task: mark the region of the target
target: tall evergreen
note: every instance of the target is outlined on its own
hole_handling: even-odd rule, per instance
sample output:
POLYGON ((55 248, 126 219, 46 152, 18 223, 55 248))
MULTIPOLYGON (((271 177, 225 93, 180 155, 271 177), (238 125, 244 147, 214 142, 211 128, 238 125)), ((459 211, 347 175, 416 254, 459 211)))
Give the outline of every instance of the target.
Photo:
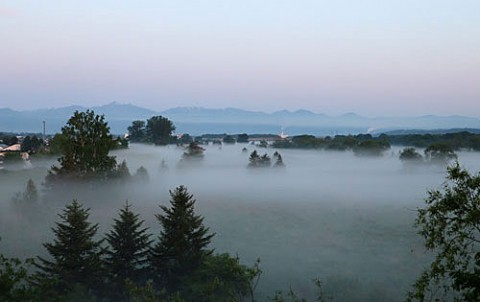
POLYGON ((150 259, 150 264, 156 286, 165 288, 168 292, 172 293, 178 291, 182 286, 182 279, 196 270, 202 262, 204 258, 213 252, 207 247, 214 235, 209 233, 209 229, 203 225, 203 217, 194 214, 194 208, 195 200, 184 186, 179 186, 174 191, 170 191, 171 199, 171 207, 161 206, 160 207, 164 213, 156 216, 163 229, 160 234, 157 244, 153 247, 150 259))
POLYGON ((56 223, 56 227, 52 228, 55 238, 52 243, 47 243, 43 244, 50 256, 50 261, 39 256, 35 266, 40 270, 36 273, 35 278, 37 285, 42 286, 49 285, 49 289, 53 290, 57 294, 66 294, 81 287, 88 293, 94 292, 100 287, 101 281, 101 255, 102 251, 100 246, 101 242, 94 239, 98 228, 98 224, 92 224, 88 221, 89 213, 89 209, 85 209, 82 205, 75 200, 59 215, 62 221, 56 223))
POLYGON ((106 252, 106 257, 105 262, 110 282, 112 287, 110 292, 122 297, 125 293, 125 284, 127 280, 135 284, 140 285, 144 278, 145 270, 147 263, 147 258, 151 242, 147 233, 148 228, 142 226, 144 221, 139 219, 139 214, 132 213, 131 206, 127 201, 124 206, 120 211, 118 218, 114 219, 113 229, 106 235, 106 240, 110 248, 106 252))

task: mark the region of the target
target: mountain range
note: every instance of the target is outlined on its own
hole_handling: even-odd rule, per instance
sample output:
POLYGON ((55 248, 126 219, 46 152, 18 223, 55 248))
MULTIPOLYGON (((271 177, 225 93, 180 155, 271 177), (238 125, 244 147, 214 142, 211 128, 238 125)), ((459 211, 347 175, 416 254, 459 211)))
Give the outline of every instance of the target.
POLYGON ((417 129, 425 131, 432 130, 457 128, 462 129, 480 129, 480 119, 476 118, 455 115, 443 116, 428 115, 415 117, 378 117, 374 118, 366 117, 353 113, 349 113, 338 116, 330 116, 305 110, 290 111, 284 110, 268 113, 257 111, 249 111, 235 108, 215 109, 196 107, 178 107, 159 112, 130 104, 113 103, 89 108, 80 106, 71 106, 56 108, 18 111, 7 108, 0 108, 0 132, 20 132, 41 133, 43 129, 43 121, 45 121, 46 133, 57 133, 75 111, 93 110, 98 114, 104 114, 113 134, 124 134, 133 120, 145 120, 156 115, 161 115, 173 121, 177 129, 176 133, 188 133, 192 135, 197 135, 209 133, 278 133, 282 131, 289 135, 309 134, 322 136, 327 135, 369 133, 377 134, 383 132, 403 130, 411 132, 417 129))

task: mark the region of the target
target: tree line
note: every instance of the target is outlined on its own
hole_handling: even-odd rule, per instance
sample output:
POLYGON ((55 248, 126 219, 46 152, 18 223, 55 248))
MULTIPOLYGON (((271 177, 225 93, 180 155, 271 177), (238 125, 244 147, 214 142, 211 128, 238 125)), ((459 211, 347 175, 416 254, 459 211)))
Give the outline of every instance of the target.
POLYGON ((386 135, 382 135, 375 137, 369 134, 361 134, 357 135, 337 135, 333 137, 328 136, 324 137, 316 137, 312 135, 301 135, 292 137, 290 140, 286 140, 278 141, 273 144, 273 147, 280 148, 318 149, 340 151, 352 150, 357 155, 380 155, 386 150, 390 149, 390 143, 389 143, 386 135))

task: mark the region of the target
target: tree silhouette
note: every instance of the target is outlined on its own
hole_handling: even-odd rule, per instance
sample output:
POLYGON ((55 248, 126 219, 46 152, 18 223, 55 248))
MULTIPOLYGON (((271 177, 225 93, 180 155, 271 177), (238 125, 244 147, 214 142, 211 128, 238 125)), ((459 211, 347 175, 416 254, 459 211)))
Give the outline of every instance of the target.
POLYGON ((100 246, 101 242, 94 239, 99 225, 88 222, 89 213, 89 209, 85 209, 75 199, 59 216, 63 222, 56 223, 56 227, 52 228, 55 237, 52 243, 45 243, 44 246, 52 259, 48 260, 39 256, 35 265, 39 270, 34 277, 36 283, 40 288, 53 286, 53 291, 60 294, 66 294, 79 287, 83 288, 88 292, 93 292, 99 289, 99 285, 102 279, 101 258, 102 251, 100 246))
POLYGON ((186 277, 194 271, 201 264, 204 257, 210 255, 213 251, 207 248, 214 234, 209 234, 209 229, 203 225, 203 217, 195 214, 194 209, 195 200, 184 186, 179 186, 174 191, 170 191, 171 199, 170 201, 171 207, 161 206, 163 213, 156 216, 162 228, 157 244, 153 247, 150 259, 150 264, 155 282, 158 287, 164 287, 168 292, 172 293, 178 290, 182 287, 182 279, 186 277))
POLYGON ((129 133, 129 139, 133 142, 140 142, 145 140, 146 136, 146 130, 145 125, 146 125, 145 121, 140 120, 136 120, 132 122, 132 125, 127 128, 127 129, 129 133))
POLYGON ((165 145, 169 143, 171 139, 172 132, 175 131, 175 127, 169 119, 162 116, 154 116, 147 120, 146 130, 149 137, 154 144, 159 145, 165 145))
POLYGON ((419 233, 425 240, 426 249, 433 251, 436 255, 429 268, 425 270, 415 284, 413 291, 409 293, 408 301, 442 301, 446 297, 450 298, 455 297, 455 301, 480 301, 480 236, 479 232, 480 226, 480 174, 474 175, 463 169, 457 163, 453 166, 448 168, 448 175, 442 191, 438 190, 429 191, 426 200, 426 207, 418 209, 418 214, 415 225, 419 228, 419 233))
POLYGON ((125 285, 127 280, 139 286, 145 280, 144 275, 146 271, 147 258, 151 242, 147 233, 148 228, 143 227, 144 220, 140 220, 139 215, 131 212, 131 206, 127 201, 122 209, 120 210, 119 217, 114 219, 113 229, 106 235, 106 240, 109 246, 106 252, 106 256, 105 263, 109 281, 111 285, 110 293, 118 299, 123 299, 126 295, 126 290, 125 285))
POLYGON ((116 162, 115 157, 108 155, 113 146, 113 142, 108 125, 104 120, 104 116, 95 115, 94 111, 88 110, 85 112, 78 112, 77 110, 62 129, 62 138, 59 142, 62 155, 59 159, 60 167, 54 166, 50 171, 47 181, 54 180, 62 180, 66 178, 82 178, 95 176, 100 177, 107 177, 116 167, 116 162))

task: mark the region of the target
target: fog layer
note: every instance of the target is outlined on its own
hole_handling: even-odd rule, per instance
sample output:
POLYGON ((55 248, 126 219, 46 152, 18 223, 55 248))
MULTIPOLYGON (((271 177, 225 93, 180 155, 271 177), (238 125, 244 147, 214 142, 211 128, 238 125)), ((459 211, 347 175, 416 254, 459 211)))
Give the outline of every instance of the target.
MULTIPOLYGON (((160 147, 132 144, 129 149, 115 152, 118 163, 125 159, 132 175, 141 165, 148 170, 149 180, 81 186, 60 191, 45 191, 41 185, 50 166, 56 163, 55 159, 32 159, 32 166, 27 169, 21 165, 7 167, 7 171, 0 171, 0 221, 1 251, 9 255, 28 257, 46 254, 41 244, 52 239, 50 229, 58 219, 57 214, 74 198, 91 208, 91 221, 100 223, 101 234, 109 230, 118 211, 127 198, 133 205, 133 210, 140 213, 153 234, 158 234, 159 226, 153 215, 160 212, 158 205, 169 203, 168 190, 184 184, 197 200, 196 211, 205 217, 204 223, 216 234, 211 245, 218 252, 237 253, 243 263, 250 264, 260 257, 263 272, 258 290, 260 297, 273 296, 275 290, 292 288, 307 297, 313 294, 313 277, 323 280, 325 294, 339 301, 400 301, 431 257, 423 247, 423 243, 413 226, 417 207, 422 206, 427 190, 441 188, 445 175, 445 166, 405 167, 398 158, 398 148, 381 157, 356 157, 350 152, 337 152, 294 150, 280 150, 286 168, 247 168, 249 153, 255 149, 261 154, 267 153, 271 156, 276 150, 238 144, 206 147, 204 159, 194 162, 181 162, 183 149, 175 146, 160 147), (34 179, 42 199, 34 206, 20 206, 12 202, 15 192, 22 192, 29 178, 34 179), (241 152, 244 146, 249 152, 241 152)), ((480 169, 479 153, 459 152, 459 162, 473 172, 480 169)))

